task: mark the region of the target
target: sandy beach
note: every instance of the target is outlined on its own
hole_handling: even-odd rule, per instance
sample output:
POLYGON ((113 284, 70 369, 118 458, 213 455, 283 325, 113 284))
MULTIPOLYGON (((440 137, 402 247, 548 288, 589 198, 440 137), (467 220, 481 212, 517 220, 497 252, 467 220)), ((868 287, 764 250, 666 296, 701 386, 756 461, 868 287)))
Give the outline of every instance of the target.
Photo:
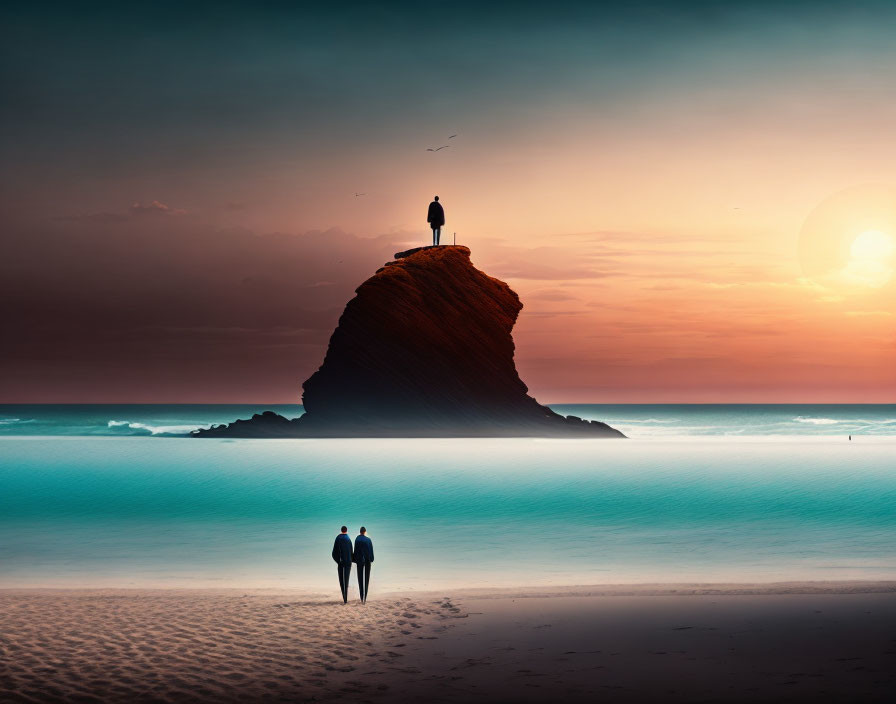
POLYGON ((770 584, 634 585, 503 590, 456 590, 449 594, 372 595, 368 605, 342 605, 330 595, 264 590, 81 590, 21 589, 0 591, 0 702, 323 701, 557 701, 599 697, 609 701, 886 701, 896 690, 896 582, 822 582, 770 584))

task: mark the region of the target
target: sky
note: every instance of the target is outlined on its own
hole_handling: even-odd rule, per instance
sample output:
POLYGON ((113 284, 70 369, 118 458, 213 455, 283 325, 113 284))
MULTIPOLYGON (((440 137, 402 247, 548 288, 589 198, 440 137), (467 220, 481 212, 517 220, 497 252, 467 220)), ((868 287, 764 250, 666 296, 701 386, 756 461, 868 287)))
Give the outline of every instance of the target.
POLYGON ((475 265, 510 284, 525 304, 514 334, 519 374, 541 402, 896 402, 896 142, 891 138, 896 111, 896 4, 881 2, 783 2, 484 3, 449 2, 100 4, 4 3, 0 17, 0 402, 299 402, 302 383, 321 363, 329 336, 354 289, 398 250, 427 243, 426 206, 436 193, 446 208, 448 236, 471 248, 475 265))

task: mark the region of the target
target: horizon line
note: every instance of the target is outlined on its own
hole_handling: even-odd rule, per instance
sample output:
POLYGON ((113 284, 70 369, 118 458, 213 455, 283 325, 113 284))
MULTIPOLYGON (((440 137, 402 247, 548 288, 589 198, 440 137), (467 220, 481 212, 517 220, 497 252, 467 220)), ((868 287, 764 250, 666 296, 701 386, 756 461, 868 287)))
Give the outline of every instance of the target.
MULTIPOLYGON (((866 402, 844 401, 771 401, 763 402, 751 401, 747 402, 735 401, 718 402, 714 401, 698 402, 684 401, 680 402, 668 401, 609 402, 557 401, 540 403, 545 406, 673 406, 758 406, 769 405, 780 406, 795 405, 880 406, 896 406, 896 400, 883 402, 875 401, 866 402)), ((250 405, 255 406, 292 406, 303 408, 303 404, 292 402, 262 401, 181 401, 167 402, 163 401, 141 402, 67 401, 0 401, 0 406, 177 406, 191 406, 195 405, 222 406, 250 405)))

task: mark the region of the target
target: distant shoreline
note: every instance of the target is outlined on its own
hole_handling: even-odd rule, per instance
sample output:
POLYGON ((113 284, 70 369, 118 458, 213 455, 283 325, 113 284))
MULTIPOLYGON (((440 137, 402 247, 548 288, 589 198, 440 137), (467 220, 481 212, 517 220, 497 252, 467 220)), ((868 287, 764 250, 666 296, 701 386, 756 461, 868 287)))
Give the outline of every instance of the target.
MULTIPOLYGON (((555 413, 606 422, 632 440, 660 438, 776 438, 784 439, 805 437, 861 440, 896 437, 896 404, 555 404, 549 406, 555 413)), ((0 437, 36 436, 41 437, 190 437, 191 432, 231 423, 269 410, 288 420, 302 416, 303 406, 291 404, 0 404, 0 437)), ((545 436, 541 432, 522 437, 545 436)), ((518 434, 499 432, 493 436, 518 434)), ((391 432, 380 435, 405 435, 391 432)), ((345 433, 358 438, 359 433, 345 433)), ((412 432, 406 435, 425 435, 412 432)))

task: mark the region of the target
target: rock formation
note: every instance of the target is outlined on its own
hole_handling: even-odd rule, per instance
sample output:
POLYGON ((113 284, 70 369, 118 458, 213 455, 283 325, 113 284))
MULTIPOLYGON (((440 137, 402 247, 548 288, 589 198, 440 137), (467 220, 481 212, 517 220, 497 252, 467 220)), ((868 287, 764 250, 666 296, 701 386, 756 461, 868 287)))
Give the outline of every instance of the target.
POLYGON ((560 416, 530 397, 516 370, 511 332, 523 304, 507 284, 484 274, 471 264, 469 248, 460 246, 420 247, 400 253, 357 289, 355 298, 349 301, 332 336, 322 367, 304 383, 304 416, 292 421, 270 412, 246 420, 193 433, 199 437, 351 437, 540 436, 625 437, 605 424, 560 416))

